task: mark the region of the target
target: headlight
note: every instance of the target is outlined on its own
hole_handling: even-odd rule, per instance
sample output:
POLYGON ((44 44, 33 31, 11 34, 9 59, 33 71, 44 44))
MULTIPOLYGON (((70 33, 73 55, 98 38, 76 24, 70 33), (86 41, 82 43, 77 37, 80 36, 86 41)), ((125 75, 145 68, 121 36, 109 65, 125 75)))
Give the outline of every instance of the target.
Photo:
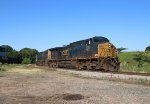
POLYGON ((95 57, 98 57, 98 54, 95 54, 95 57))

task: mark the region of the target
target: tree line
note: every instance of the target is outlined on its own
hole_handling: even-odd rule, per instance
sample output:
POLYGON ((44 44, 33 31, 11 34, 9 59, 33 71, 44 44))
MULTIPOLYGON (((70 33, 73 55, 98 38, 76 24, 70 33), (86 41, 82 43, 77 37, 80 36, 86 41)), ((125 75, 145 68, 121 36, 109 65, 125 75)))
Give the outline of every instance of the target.
POLYGON ((36 59, 36 54, 37 56, 38 52, 36 49, 26 48, 24 48, 19 51, 17 51, 10 46, 8 45, 3 45, 0 47, 4 47, 6 52, 6 57, 3 57, 2 59, 2 63, 11 63, 26 64, 31 64, 35 63, 36 59))

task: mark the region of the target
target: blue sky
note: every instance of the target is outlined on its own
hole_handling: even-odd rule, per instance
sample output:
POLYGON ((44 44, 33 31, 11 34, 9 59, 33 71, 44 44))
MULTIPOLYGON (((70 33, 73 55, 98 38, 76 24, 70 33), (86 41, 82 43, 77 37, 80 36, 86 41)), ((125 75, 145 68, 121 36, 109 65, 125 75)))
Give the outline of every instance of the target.
POLYGON ((46 49, 58 46, 66 45, 72 42, 83 39, 89 38, 95 36, 102 36, 106 37, 117 47, 124 47, 128 48, 128 51, 143 51, 146 46, 150 45, 150 0, 0 0, 0 45, 6 44, 11 45, 14 49, 19 50, 25 47, 34 48, 40 51, 46 50, 46 49))

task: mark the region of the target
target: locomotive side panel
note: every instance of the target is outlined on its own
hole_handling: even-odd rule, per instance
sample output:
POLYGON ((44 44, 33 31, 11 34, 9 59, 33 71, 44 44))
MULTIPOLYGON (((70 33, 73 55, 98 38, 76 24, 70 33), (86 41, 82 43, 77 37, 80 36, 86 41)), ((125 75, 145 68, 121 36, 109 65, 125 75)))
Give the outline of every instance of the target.
POLYGON ((98 55, 98 44, 103 43, 109 42, 110 41, 106 38, 102 37, 96 37, 92 38, 76 42, 70 44, 69 47, 70 47, 69 50, 70 55, 69 58, 74 59, 80 59, 84 58, 82 59, 89 58, 93 58, 98 55))

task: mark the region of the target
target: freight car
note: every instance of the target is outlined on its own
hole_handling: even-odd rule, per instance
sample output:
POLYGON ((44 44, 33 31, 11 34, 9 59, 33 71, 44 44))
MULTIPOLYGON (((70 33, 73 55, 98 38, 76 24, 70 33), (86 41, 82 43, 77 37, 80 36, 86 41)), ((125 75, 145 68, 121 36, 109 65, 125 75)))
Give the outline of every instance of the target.
POLYGON ((4 46, 0 46, 0 63, 5 63, 12 64, 17 63, 18 64, 20 60, 18 58, 10 57, 7 56, 7 51, 5 47, 4 46))
POLYGON ((0 57, 5 57, 6 55, 6 50, 5 52, 6 49, 4 47, 0 46, 0 57))
POLYGON ((4 47, 0 46, 0 63, 3 63, 3 58, 7 57, 6 56, 6 49, 4 47))
POLYGON ((94 70, 113 71, 118 71, 120 67, 120 63, 118 59, 118 53, 116 47, 112 44, 110 43, 108 39, 104 37, 97 36, 92 38, 91 38, 75 42, 69 44, 69 45, 62 47, 58 47, 49 49, 43 52, 40 52, 37 56, 37 65, 53 67, 51 68, 58 68, 56 67, 63 68, 68 68, 85 69, 94 70))

